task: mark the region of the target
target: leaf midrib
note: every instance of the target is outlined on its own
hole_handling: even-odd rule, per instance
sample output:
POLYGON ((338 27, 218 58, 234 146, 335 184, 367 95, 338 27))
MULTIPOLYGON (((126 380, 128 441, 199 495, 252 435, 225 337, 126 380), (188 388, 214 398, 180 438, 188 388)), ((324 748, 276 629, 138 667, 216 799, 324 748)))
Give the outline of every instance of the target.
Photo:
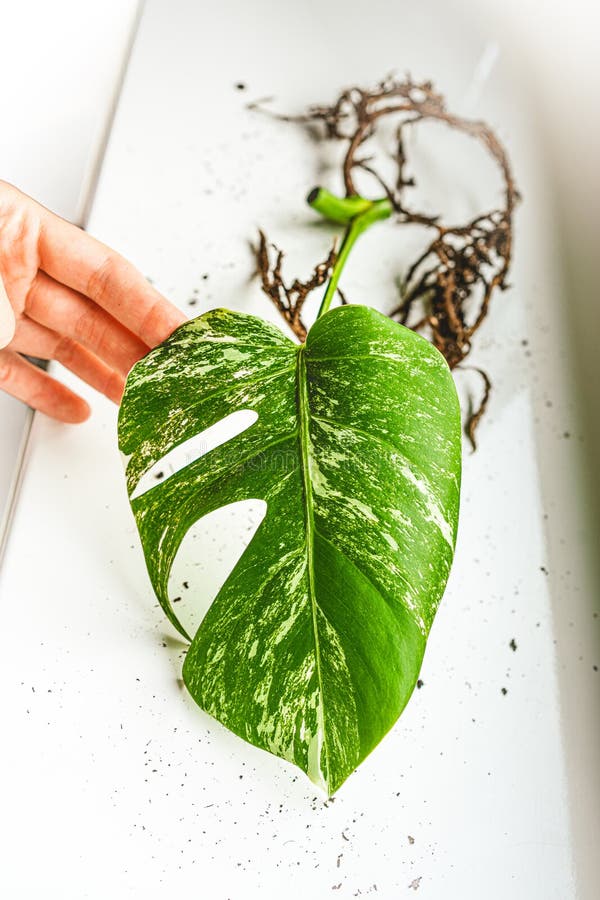
MULTIPOLYGON (((310 408, 308 394, 306 365, 304 359, 305 344, 298 349, 297 362, 297 397, 299 417, 299 435, 301 454, 301 470, 305 503, 305 522, 308 592, 312 616, 315 650, 315 661, 316 665, 322 726, 322 738, 325 757, 325 781, 329 789, 329 756, 327 744, 327 734, 325 720, 325 710, 317 617, 317 606, 314 581, 314 535, 315 531, 312 487, 310 471, 310 408)), ((320 756, 319 752, 318 767, 322 775, 320 756)), ((317 735, 319 726, 319 719, 317 715, 317 735)))

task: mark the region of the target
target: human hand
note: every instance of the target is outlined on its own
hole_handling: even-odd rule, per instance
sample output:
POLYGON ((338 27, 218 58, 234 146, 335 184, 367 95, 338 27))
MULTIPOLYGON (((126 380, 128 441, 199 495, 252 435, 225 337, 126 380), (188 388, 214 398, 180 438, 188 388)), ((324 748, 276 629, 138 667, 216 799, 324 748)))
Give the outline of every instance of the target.
POLYGON ((59 362, 116 403, 121 399, 126 375, 135 362, 164 339, 186 319, 184 314, 162 297, 127 260, 77 227, 58 217, 12 186, 0 181, 0 388, 35 408, 63 422, 77 423, 86 420, 91 410, 85 401, 60 382, 26 360, 21 354, 59 362))

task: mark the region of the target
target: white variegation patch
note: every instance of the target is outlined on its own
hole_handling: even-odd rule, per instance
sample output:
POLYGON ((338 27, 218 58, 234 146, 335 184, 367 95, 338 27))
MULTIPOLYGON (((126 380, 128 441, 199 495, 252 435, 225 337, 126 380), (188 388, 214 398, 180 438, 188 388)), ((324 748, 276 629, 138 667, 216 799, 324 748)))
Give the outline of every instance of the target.
POLYGON ((120 414, 120 445, 126 461, 129 490, 150 573, 159 600, 173 625, 184 633, 168 598, 168 577, 179 546, 192 525, 222 507, 251 500, 266 504, 265 516, 198 627, 184 662, 184 680, 196 702, 242 737, 299 766, 328 793, 333 793, 396 720, 415 685, 427 636, 449 573, 457 524, 460 475, 460 418, 452 378, 440 354, 419 336, 366 307, 348 306, 331 311, 319 319, 300 348, 275 328, 253 317, 216 309, 184 325, 136 365, 129 376, 120 414), (161 480, 151 479, 161 465, 165 471, 161 480))

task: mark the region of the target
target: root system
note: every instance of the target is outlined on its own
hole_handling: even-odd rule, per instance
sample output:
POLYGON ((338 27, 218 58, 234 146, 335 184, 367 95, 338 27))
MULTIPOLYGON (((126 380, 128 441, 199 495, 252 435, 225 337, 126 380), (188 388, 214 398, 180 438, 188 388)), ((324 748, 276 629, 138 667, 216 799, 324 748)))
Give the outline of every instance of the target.
MULTIPOLYGON (((492 296, 506 289, 513 248, 513 214, 519 198, 507 152, 495 133, 485 122, 460 117, 448 111, 443 96, 435 90, 432 83, 389 77, 371 90, 354 87, 342 92, 331 106, 311 106, 302 116, 275 116, 280 120, 321 126, 323 139, 339 141, 346 145, 341 172, 347 197, 358 194, 355 181, 359 171, 369 173, 392 204, 397 225, 419 224, 431 232, 431 240, 423 253, 410 266, 402 282, 399 301, 389 316, 417 331, 425 333, 445 357, 451 369, 470 369, 479 373, 483 383, 483 398, 470 413, 465 424, 465 431, 474 449, 476 429, 485 412, 492 388, 491 378, 483 369, 462 365, 472 351, 474 337, 488 315, 492 296), (444 223, 439 216, 431 216, 412 208, 407 198, 408 189, 415 187, 415 181, 407 171, 406 137, 408 130, 425 121, 436 121, 479 142, 499 168, 503 182, 502 204, 464 223, 444 223), (391 181, 383 178, 377 167, 377 159, 370 152, 378 126, 388 117, 394 117, 395 139, 392 155, 395 173, 391 181)), ((256 253, 263 289, 275 304, 297 336, 304 341, 307 329, 302 317, 305 301, 310 293, 324 284, 335 261, 335 247, 306 282, 295 281, 287 288, 282 277, 283 252, 274 246, 272 252, 262 231, 256 253)))

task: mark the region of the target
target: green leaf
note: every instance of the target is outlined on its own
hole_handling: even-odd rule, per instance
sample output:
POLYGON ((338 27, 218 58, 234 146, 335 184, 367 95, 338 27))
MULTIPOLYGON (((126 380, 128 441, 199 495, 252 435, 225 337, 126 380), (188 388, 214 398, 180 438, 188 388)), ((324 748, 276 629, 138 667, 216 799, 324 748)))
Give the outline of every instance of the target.
POLYGON ((192 641, 183 668, 184 681, 196 702, 240 737, 296 764, 331 795, 395 723, 416 684, 427 637, 451 567, 458 517, 460 470, 460 413, 454 384, 444 359, 428 341, 370 308, 344 305, 319 318, 301 347, 259 318, 218 309, 182 325, 168 340, 135 365, 129 376, 119 418, 120 447, 128 455, 127 478, 130 497, 144 474, 173 448, 238 410, 253 410, 259 417, 248 429, 131 500, 151 579, 159 601, 172 623, 184 634, 167 594, 168 576, 180 543, 191 526, 203 516, 226 505, 253 498, 265 501, 268 508, 259 528, 210 607, 192 641))

